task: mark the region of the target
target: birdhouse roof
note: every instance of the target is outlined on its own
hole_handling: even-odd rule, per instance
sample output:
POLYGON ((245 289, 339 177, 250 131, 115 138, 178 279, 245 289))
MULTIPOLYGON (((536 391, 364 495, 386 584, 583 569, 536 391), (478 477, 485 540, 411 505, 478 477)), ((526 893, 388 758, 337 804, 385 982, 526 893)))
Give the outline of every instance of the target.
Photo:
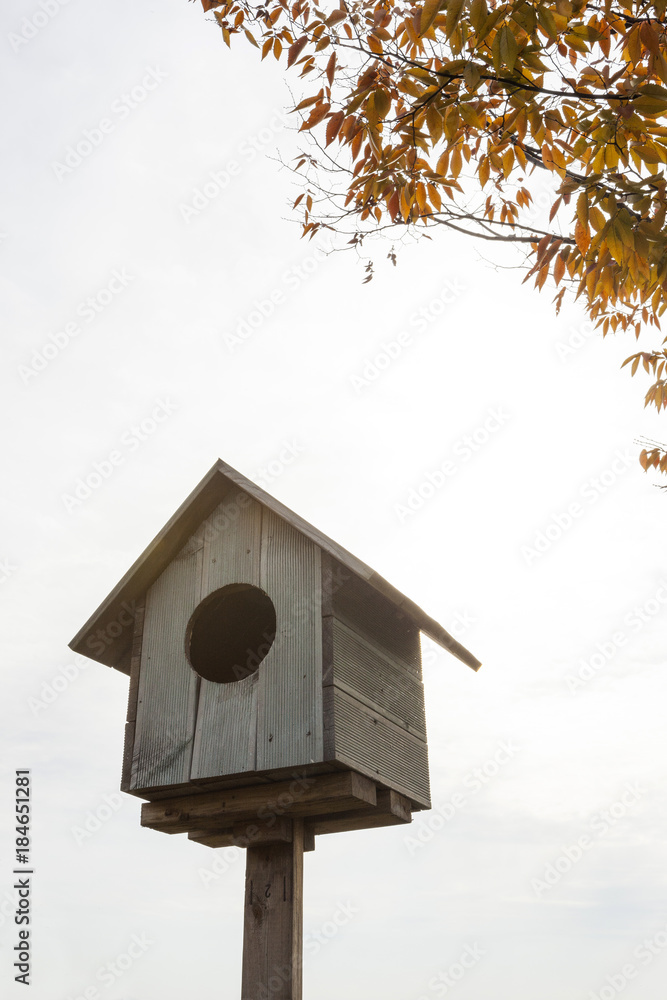
POLYGON ((74 651, 129 674, 132 639, 132 628, 125 627, 132 618, 135 604, 174 558, 201 524, 229 494, 231 488, 242 491, 283 519, 382 595, 416 624, 423 633, 476 671, 481 663, 439 624, 367 565, 226 463, 218 460, 194 490, 123 577, 69 644, 74 651))

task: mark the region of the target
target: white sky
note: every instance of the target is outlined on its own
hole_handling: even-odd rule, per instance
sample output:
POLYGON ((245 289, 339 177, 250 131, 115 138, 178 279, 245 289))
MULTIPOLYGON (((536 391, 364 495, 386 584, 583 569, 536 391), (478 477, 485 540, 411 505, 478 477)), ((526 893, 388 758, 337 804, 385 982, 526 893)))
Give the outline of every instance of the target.
POLYGON ((17 929, 12 922, 13 770, 32 767, 34 792, 33 999, 178 1000, 184 996, 239 996, 243 854, 226 852, 217 877, 206 880, 217 852, 139 828, 139 801, 118 793, 127 684, 125 676, 70 654, 66 644, 217 458, 223 458, 367 562, 456 634, 485 664, 478 675, 426 642, 425 675, 434 807, 410 827, 321 838, 305 864, 305 997, 321 1000, 429 1000, 446 995, 461 1000, 609 1000, 622 990, 627 1000, 663 1000, 667 959, 665 755, 665 496, 636 463, 638 434, 665 439, 658 417, 641 407, 648 383, 618 370, 635 341, 587 338, 564 358, 557 351, 586 321, 574 303, 556 320, 548 292, 538 297, 509 266, 519 259, 447 235, 402 251, 395 270, 378 243, 376 279, 362 287, 363 267, 350 252, 327 257, 300 239, 286 204, 297 192, 274 158, 292 156, 297 144, 278 116, 291 102, 279 68, 240 44, 229 54, 197 3, 114 0, 114 5, 6 0, 1 12, 4 202, 0 219, 4 332, 1 560, 4 662, 0 952, 3 997, 24 997, 11 967, 17 929), (79 505, 63 499, 115 451, 113 473, 79 505), (72 170, 56 167, 105 118, 101 143, 72 170), (449 461, 448 476, 418 510, 405 511, 410 496, 449 461), (366 385, 367 366, 406 330, 399 356, 366 385), (151 942, 119 977, 103 970, 126 952, 134 936, 151 942), (240 324, 273 298, 274 308, 240 345, 230 343, 240 324), (134 430, 162 401, 171 413, 140 441, 134 430), (113 301, 93 315, 84 304, 107 288, 116 271, 113 301), (89 838, 77 833, 97 810, 113 814, 89 838), (122 102, 145 78, 153 88, 135 108, 122 102), (220 170, 202 209, 182 212, 220 170), (565 870, 553 886, 539 884, 551 864, 565 870), (297 456, 277 470, 287 444, 297 456), (548 528, 550 539, 536 552, 536 537, 548 528), (464 951, 470 968, 456 983, 464 951))

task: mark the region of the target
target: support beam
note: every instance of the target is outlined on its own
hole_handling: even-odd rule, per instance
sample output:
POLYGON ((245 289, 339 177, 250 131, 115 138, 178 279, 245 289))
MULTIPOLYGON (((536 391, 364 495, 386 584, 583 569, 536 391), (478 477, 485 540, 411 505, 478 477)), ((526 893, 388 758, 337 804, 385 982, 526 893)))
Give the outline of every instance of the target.
POLYGON ((292 823, 292 842, 248 846, 246 865, 242 986, 242 1000, 302 1000, 303 906, 303 865, 304 821, 296 818, 292 823))
POLYGON ((206 830, 216 833, 232 828, 237 822, 257 820, 264 821, 271 816, 292 818, 351 811, 358 808, 375 807, 377 800, 375 782, 353 771, 341 771, 336 773, 313 777, 299 776, 292 781, 267 785, 244 787, 226 791, 176 797, 142 804, 141 825, 170 834, 206 830))

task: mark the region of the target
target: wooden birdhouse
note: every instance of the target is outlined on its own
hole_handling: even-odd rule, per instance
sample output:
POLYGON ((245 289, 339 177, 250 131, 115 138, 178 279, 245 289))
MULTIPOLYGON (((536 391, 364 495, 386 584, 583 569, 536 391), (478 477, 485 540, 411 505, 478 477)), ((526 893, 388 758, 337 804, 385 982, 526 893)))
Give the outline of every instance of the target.
POLYGON ((409 822, 413 811, 430 807, 428 760, 420 650, 420 631, 476 670, 480 663, 436 622, 370 568, 223 462, 219 460, 69 645, 76 651, 131 676, 121 789, 149 801, 143 807, 141 824, 215 846, 294 841, 297 820, 302 844, 312 847, 315 835, 409 822))

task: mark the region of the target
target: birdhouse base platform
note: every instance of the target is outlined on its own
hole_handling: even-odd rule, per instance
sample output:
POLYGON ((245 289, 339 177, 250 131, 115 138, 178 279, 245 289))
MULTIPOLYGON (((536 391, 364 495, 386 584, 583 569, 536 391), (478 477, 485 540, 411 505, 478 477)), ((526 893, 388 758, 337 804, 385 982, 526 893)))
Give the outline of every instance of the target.
POLYGON ((294 772, 291 780, 219 791, 177 796, 143 804, 141 814, 141 826, 170 834, 187 833, 190 840, 215 848, 230 846, 245 847, 292 842, 295 819, 303 822, 304 850, 313 850, 314 836, 410 823, 412 818, 412 802, 392 789, 385 788, 367 777, 351 770, 318 775, 294 772))

